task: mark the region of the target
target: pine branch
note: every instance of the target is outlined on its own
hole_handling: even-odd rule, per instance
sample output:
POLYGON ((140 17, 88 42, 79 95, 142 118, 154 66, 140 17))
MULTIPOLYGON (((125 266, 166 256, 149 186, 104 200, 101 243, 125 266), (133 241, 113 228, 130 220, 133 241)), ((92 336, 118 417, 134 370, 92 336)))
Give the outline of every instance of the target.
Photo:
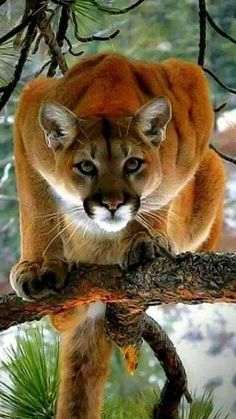
POLYGON ((112 15, 118 15, 125 14, 141 5, 145 0, 138 0, 134 3, 127 7, 123 9, 116 8, 112 7, 106 7, 99 4, 98 1, 94 0, 91 0, 92 2, 97 8, 99 10, 112 15))
POLYGON ((29 23, 33 21, 35 17, 42 9, 46 7, 46 5, 43 5, 41 8, 36 10, 24 18, 20 24, 19 24, 7 33, 0 38, 0 44, 1 44, 7 41, 13 37, 20 32, 29 25, 29 23))
POLYGON ((49 313, 57 313, 85 304, 99 300, 104 302, 126 304, 132 301, 136 306, 140 304, 145 306, 178 303, 194 304, 206 302, 210 303, 221 302, 236 303, 236 253, 212 253, 192 254, 188 252, 177 256, 175 262, 165 258, 161 258, 145 266, 129 272, 123 272, 116 266, 79 265, 73 268, 69 276, 67 285, 62 292, 45 301, 31 302, 25 301, 12 294, 0 297, 0 330, 4 330, 13 325, 38 319, 49 313))
MULTIPOLYGON (((42 12, 37 15, 36 19, 37 25, 43 37, 45 42, 48 47, 53 60, 54 61, 56 62, 60 69, 63 74, 67 71, 68 67, 60 46, 54 33, 51 27, 50 20, 48 20, 45 11, 43 10, 42 12)), ((63 43, 63 39, 59 36, 59 41, 61 45, 63 43)), ((66 30, 67 28, 67 21, 65 24, 66 30)))
MULTIPOLYGON (((58 45, 60 49, 62 49, 66 34, 68 28, 70 12, 68 7, 64 6, 62 6, 60 19, 58 29, 56 36, 56 40, 58 45)), ((58 61, 56 57, 54 56, 51 63, 48 71, 47 76, 51 77, 55 76, 57 67, 58 65, 58 61)))
POLYGON ((0 111, 1 111, 11 96, 17 85, 19 80, 20 80, 23 69, 29 54, 30 48, 35 37, 36 33, 36 25, 34 21, 29 24, 25 38, 24 44, 21 50, 19 59, 15 67, 14 73, 12 79, 8 85, 3 87, 0 89, 0 93, 2 90, 2 95, 0 99, 0 111))

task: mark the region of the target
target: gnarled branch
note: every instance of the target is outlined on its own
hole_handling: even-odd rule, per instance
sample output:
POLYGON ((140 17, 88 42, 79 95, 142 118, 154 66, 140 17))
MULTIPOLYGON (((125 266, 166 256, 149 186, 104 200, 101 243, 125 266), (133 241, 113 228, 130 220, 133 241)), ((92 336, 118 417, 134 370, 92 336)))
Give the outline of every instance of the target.
POLYGON ((177 419, 179 402, 184 394, 189 402, 192 397, 188 394, 186 373, 173 345, 168 336, 155 321, 150 318, 142 311, 150 305, 175 303, 180 302, 186 303, 217 302, 236 302, 236 254, 232 253, 219 254, 211 253, 194 254, 186 253, 177 256, 175 260, 160 258, 144 266, 128 272, 124 272, 117 266, 80 265, 72 267, 66 286, 63 291, 44 302, 32 302, 24 301, 12 294, 0 298, 0 331, 13 325, 37 319, 49 313, 57 313, 99 300, 108 303, 108 307, 117 307, 117 312, 112 310, 106 314, 106 332, 109 338, 120 347, 126 350, 133 346, 135 366, 138 359, 138 352, 142 339, 146 340, 165 371, 167 378, 166 383, 161 393, 160 401, 156 406, 154 413, 155 419, 177 419), (125 321, 125 329, 122 325, 122 314, 127 308, 129 317, 125 321), (120 329, 114 325, 113 318, 120 320, 120 329), (132 313, 136 314, 133 320, 132 313), (133 336, 129 333, 133 330, 133 336))
POLYGON ((45 301, 32 302, 24 301, 13 294, 6 295, 0 298, 0 330, 4 330, 13 325, 38 319, 51 312, 56 313, 99 300, 104 302, 124 304, 130 302, 146 306, 183 302, 187 304, 225 302, 236 303, 236 253, 206 253, 192 254, 188 252, 177 256, 175 262, 165 258, 160 258, 149 264, 129 272, 124 272, 116 266, 79 265, 73 268, 69 275, 67 285, 62 292, 45 301))

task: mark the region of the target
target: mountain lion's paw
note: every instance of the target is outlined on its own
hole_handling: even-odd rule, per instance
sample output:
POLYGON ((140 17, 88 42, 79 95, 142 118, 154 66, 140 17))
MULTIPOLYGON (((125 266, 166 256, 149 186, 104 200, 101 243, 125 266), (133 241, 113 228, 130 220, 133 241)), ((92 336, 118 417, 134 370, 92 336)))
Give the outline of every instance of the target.
POLYGON ((135 235, 123 257, 121 264, 122 269, 134 268, 134 267, 139 265, 143 265, 149 261, 156 259, 159 256, 166 256, 174 259, 174 253, 171 246, 168 241, 165 237, 161 235, 155 236, 155 238, 150 237, 147 233, 142 232, 135 235))
POLYGON ((41 264, 36 262, 23 261, 15 265, 12 269, 10 276, 10 282, 17 295, 27 300, 41 299, 56 294, 64 287, 65 281, 69 271, 69 266, 66 261, 58 259, 53 259, 45 261, 41 264))

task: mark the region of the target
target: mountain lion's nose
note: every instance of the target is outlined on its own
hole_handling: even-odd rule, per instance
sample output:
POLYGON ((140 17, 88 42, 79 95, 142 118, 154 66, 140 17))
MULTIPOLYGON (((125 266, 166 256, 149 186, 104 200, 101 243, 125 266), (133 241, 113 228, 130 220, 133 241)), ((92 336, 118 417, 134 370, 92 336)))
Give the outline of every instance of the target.
POLYGON ((118 196, 114 197, 105 198, 102 200, 102 204, 112 212, 113 212, 119 208, 124 202, 124 197, 122 196, 118 196))

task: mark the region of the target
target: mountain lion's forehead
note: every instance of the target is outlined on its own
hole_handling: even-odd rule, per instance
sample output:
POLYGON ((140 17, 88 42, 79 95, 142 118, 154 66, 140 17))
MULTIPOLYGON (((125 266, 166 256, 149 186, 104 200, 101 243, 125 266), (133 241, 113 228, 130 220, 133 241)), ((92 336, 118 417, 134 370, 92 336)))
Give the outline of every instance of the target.
POLYGON ((91 121, 87 120, 84 125, 81 129, 81 134, 83 137, 83 143, 93 160, 103 155, 110 159, 118 159, 125 158, 129 155, 131 151, 135 146, 137 142, 134 137, 132 133, 129 125, 129 121, 125 121, 122 123, 117 122, 104 117, 104 118, 91 121))

